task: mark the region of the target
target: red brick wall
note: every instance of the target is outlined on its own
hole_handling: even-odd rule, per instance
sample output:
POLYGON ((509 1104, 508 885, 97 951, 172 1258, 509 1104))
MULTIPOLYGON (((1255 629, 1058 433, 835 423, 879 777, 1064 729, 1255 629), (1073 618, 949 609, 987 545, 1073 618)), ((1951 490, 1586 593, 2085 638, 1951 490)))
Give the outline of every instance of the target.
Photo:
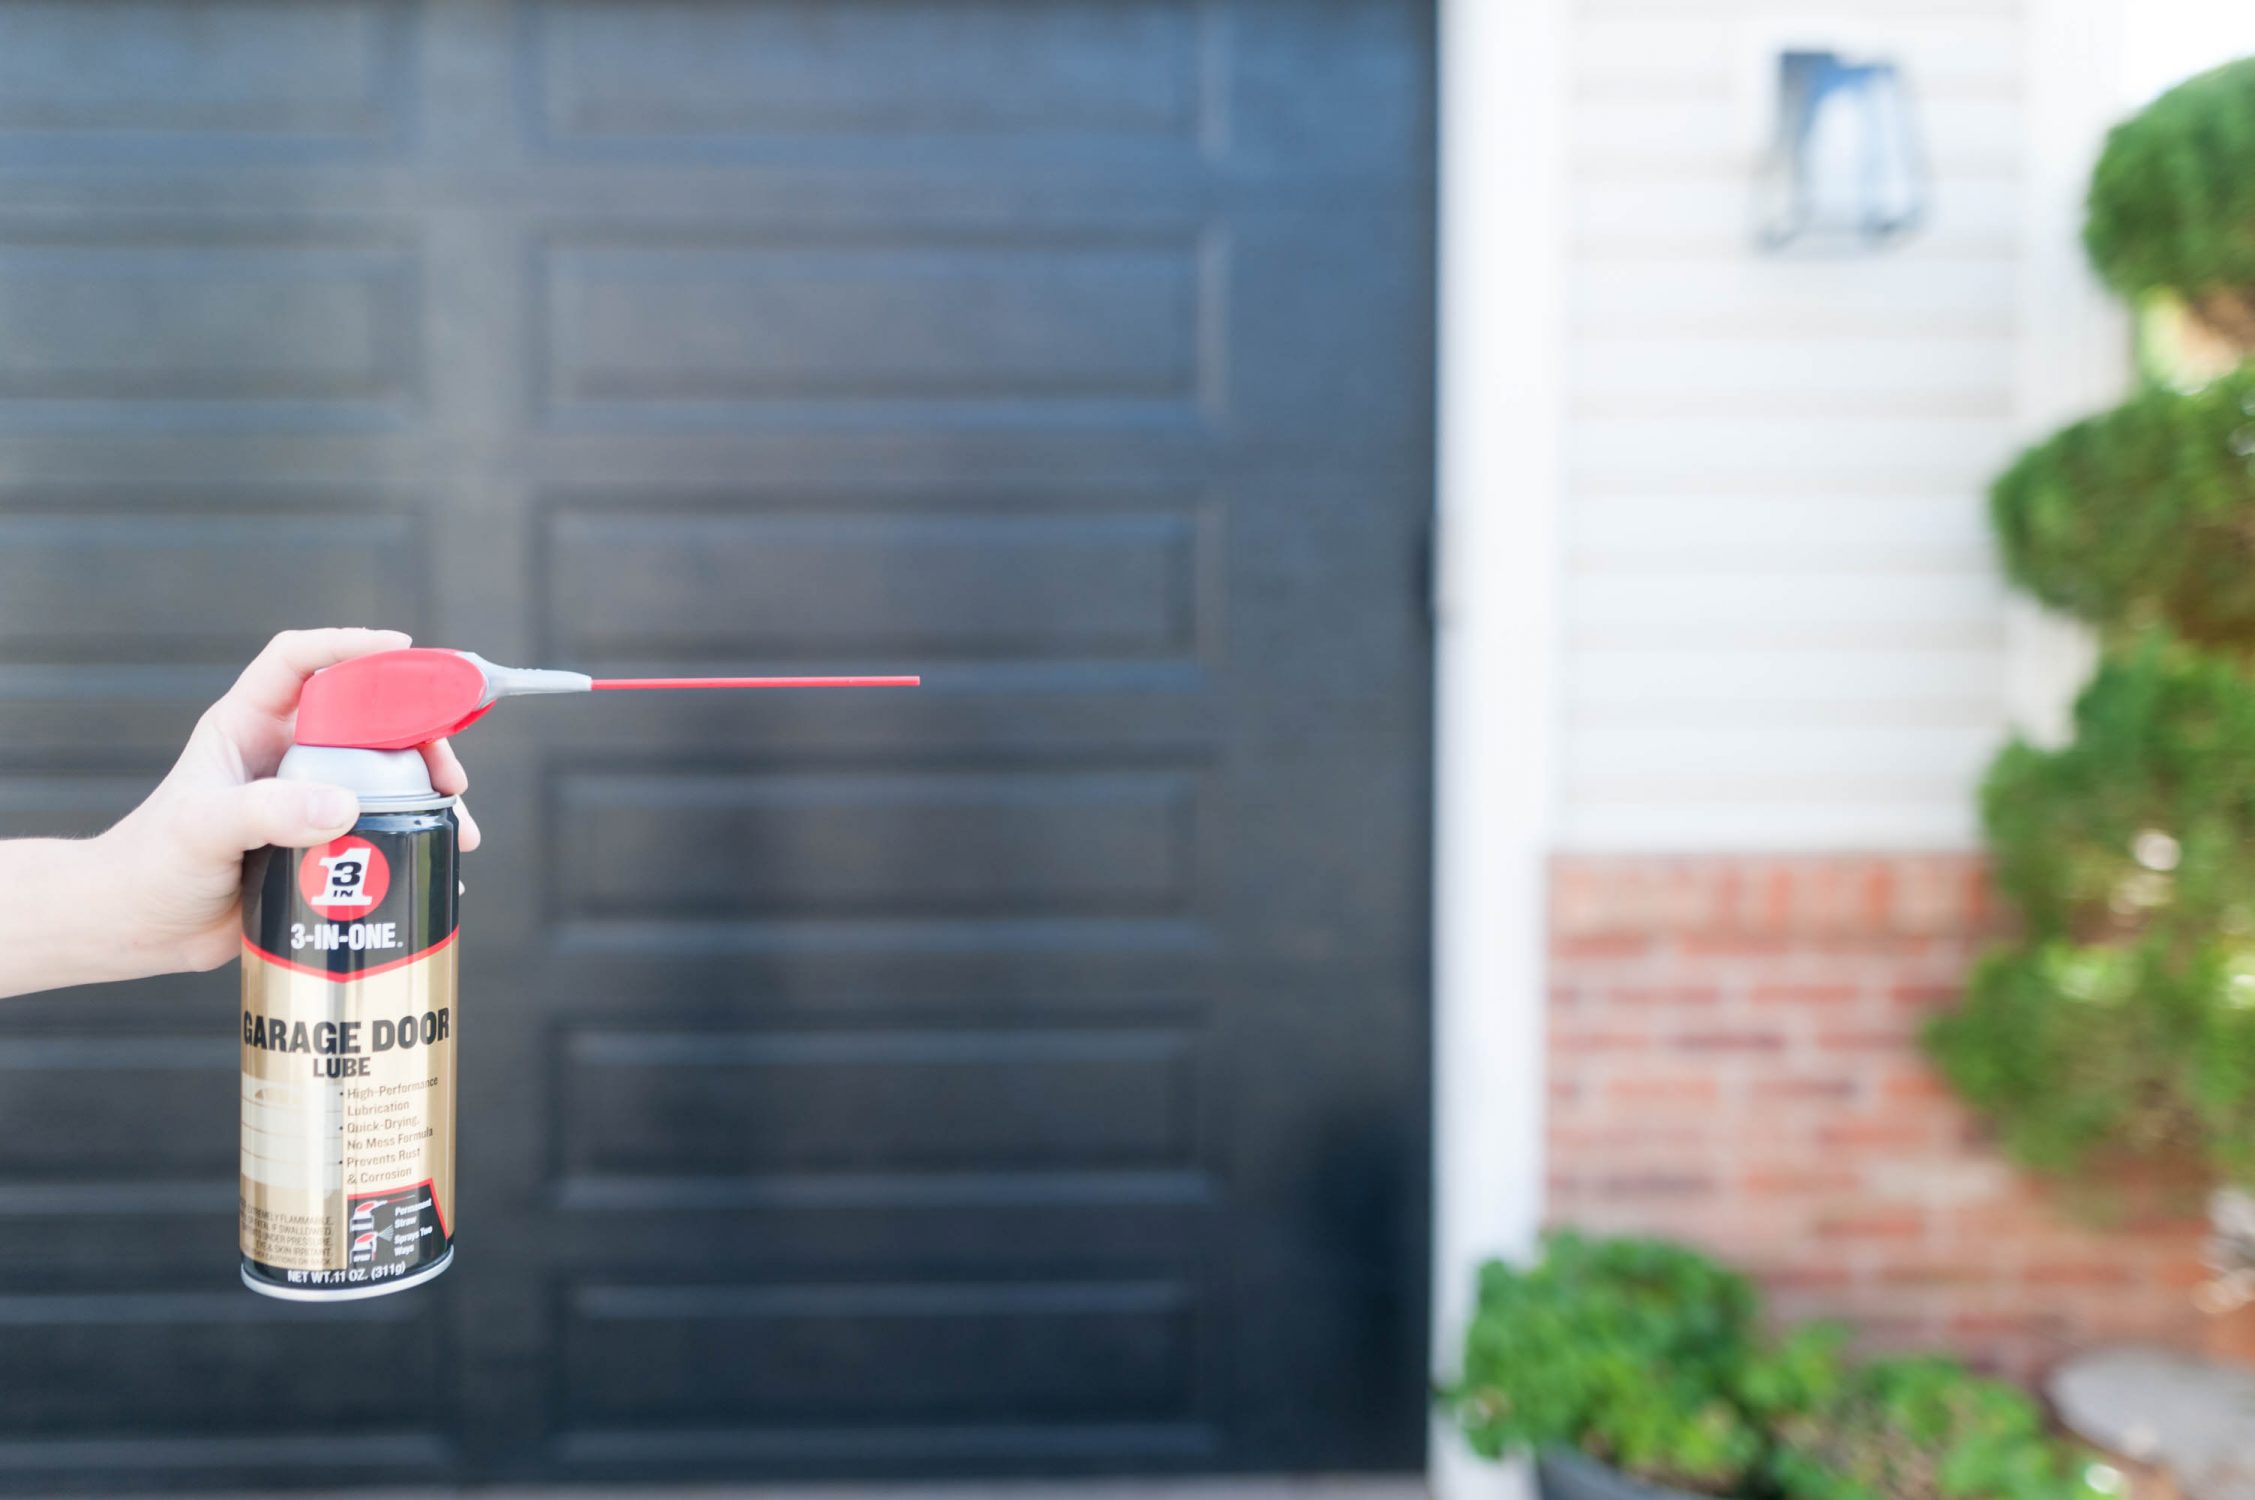
POLYGON ((1553 864, 1549 1151, 1551 1218, 1600 1230, 1663 1233, 1709 1246, 1759 1275, 1783 1315, 1848 1317, 1872 1346, 1945 1348, 2018 1375, 2032 1374, 2069 1348, 2131 1335, 2197 1343, 2204 1333, 2185 1291, 2198 1277, 2198 1229, 2188 1224, 2101 1228, 2063 1208, 2000 1159, 1923 1061, 1916 1039, 1923 1017, 1952 1001, 1970 958, 1999 923, 1975 857, 1568 857, 1553 864))

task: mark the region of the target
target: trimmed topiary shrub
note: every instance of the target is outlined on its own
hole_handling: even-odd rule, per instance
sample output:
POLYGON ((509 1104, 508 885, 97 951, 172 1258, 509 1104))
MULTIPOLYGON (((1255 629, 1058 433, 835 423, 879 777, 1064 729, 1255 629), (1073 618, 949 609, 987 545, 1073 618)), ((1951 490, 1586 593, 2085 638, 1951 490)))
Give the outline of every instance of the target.
POLYGON ((2255 948, 2197 942, 2177 952, 2164 940, 2113 947, 2056 942, 1992 953, 1976 967, 1964 1007, 1938 1024, 1930 1042, 1947 1076, 1968 1100, 1995 1118, 2006 1148, 2031 1167, 2062 1174, 2146 1167, 2142 1187, 2191 1189, 2190 1172, 2246 1181, 2255 1168, 2255 1015, 2247 1000, 2255 985, 2255 948))
MULTIPOLYGON (((1982 808, 1999 884, 2026 921, 2021 939, 1981 960, 1961 1009, 1931 1023, 1928 1048, 1957 1090, 1995 1121, 2006 1147, 2030 1167, 2086 1178, 2096 1169, 2135 1168, 2139 1183, 2189 1190, 2224 1182, 2255 1183, 2255 366, 2244 365, 2186 390, 2157 385, 2028 449, 1994 484, 1991 509, 2008 573, 2040 600, 2096 627, 2102 662, 2075 709, 2073 742, 2053 750, 2015 741, 1990 768, 1982 808)), ((2085 240, 2101 276, 2130 295, 2163 293, 2255 338, 2255 237, 2255 59, 2193 78, 2114 131, 2094 175, 2085 240)))
POLYGON ((2009 576, 2045 604, 2116 633, 2158 623, 2195 642, 2255 650, 2255 432, 2255 369, 2243 368, 2199 391, 2146 390, 2115 410, 2075 423, 2022 455, 1992 486, 1991 513, 2009 576))
POLYGON ((1994 760, 1982 790, 1982 811, 1998 886, 2020 911, 2034 942, 2120 943, 2156 934, 2175 952, 2214 936, 2255 942, 2255 673, 2237 657, 2200 651, 2156 633, 2123 644, 2105 655, 2074 706, 2072 742, 2054 751, 2015 741, 1994 760))
POLYGON ((2110 286, 2133 299, 2158 291, 2177 295, 2207 321, 2242 344, 2255 344, 2255 176, 2247 169, 2255 154, 2255 60, 2247 58, 2199 75, 2173 88, 2111 133, 2096 166, 2088 200, 2085 244, 2095 269, 2110 286))

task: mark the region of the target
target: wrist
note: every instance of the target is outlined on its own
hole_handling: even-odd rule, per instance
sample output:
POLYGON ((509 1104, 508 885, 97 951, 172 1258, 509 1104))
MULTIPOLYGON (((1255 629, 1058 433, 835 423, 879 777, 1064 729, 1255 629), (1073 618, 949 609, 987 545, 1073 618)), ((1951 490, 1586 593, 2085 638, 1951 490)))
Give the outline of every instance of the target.
POLYGON ((0 891, 12 913, 10 950, 0 958, 0 994, 20 994, 78 984, 123 980, 154 971, 130 924, 107 919, 115 908, 115 886, 110 877, 112 850, 96 841, 32 839, 0 843, 0 891))
MULTIPOLYGON (((134 815, 96 837, 71 843, 60 884, 72 891, 75 926, 89 965, 99 971, 72 982, 116 982, 214 968, 221 960, 209 956, 208 925, 194 905, 206 878, 192 857, 175 847, 161 829, 134 815), (165 891, 149 891, 153 871, 160 872, 165 891)), ((232 959, 236 952, 235 924, 228 923, 223 958, 232 959)), ((225 890, 232 896, 239 873, 239 861, 230 861, 225 890)))
POLYGON ((93 838, 60 842, 54 854, 54 930, 66 939, 81 974, 73 983, 118 982, 167 971, 175 965, 164 962, 145 930, 120 900, 121 893, 131 890, 120 843, 112 831, 93 838))

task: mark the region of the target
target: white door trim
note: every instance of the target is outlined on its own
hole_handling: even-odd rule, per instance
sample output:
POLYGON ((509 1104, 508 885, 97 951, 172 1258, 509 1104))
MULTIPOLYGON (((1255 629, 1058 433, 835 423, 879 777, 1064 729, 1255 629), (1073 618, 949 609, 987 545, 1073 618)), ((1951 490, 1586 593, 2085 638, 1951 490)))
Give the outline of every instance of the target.
MULTIPOLYGON (((1433 1074, 1434 1196, 1432 1332, 1435 1369, 1444 1380, 1453 1369, 1480 1260, 1530 1248, 1543 1216, 1546 867, 1551 831, 1559 510, 1565 473, 1562 456, 1567 223, 1564 208, 1569 0, 1440 0, 1438 44, 1438 493, 1433 1074)), ((1436 1500, 1525 1490, 1524 1472, 1474 1463, 1444 1424, 1436 1423, 1428 1467, 1436 1500)))

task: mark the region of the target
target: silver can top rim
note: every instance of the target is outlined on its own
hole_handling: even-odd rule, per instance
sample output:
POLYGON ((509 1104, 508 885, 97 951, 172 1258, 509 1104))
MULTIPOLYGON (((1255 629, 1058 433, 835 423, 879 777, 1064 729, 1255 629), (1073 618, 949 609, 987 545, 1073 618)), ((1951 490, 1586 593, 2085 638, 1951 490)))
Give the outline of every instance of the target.
POLYGON ((286 753, 276 774, 282 780, 337 785, 353 792, 364 812, 382 812, 435 810, 453 806, 457 798, 437 792, 430 782, 427 763, 417 750, 385 750, 297 745, 286 753))

